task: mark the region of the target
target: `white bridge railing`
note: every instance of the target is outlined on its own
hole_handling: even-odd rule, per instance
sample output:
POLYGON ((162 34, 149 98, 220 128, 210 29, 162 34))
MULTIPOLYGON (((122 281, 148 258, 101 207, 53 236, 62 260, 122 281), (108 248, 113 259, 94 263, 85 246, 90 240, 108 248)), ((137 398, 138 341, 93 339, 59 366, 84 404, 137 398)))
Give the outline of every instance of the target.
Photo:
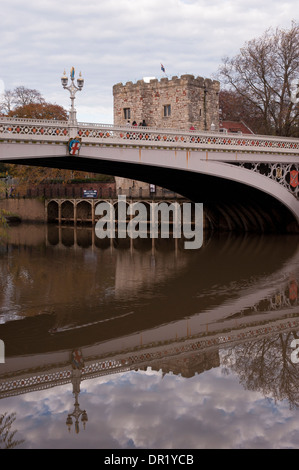
POLYGON ((133 146, 142 146, 176 148, 185 148, 195 150, 225 150, 230 152, 235 151, 276 153, 282 154, 299 154, 299 138, 293 138, 253 135, 235 134, 207 131, 187 131, 171 129, 161 129, 145 127, 120 127, 108 124, 79 123, 75 126, 70 127, 67 121, 23 119, 0 117, 0 141, 12 141, 16 142, 27 141, 46 141, 67 142, 70 137, 79 136, 84 144, 88 144, 133 146))

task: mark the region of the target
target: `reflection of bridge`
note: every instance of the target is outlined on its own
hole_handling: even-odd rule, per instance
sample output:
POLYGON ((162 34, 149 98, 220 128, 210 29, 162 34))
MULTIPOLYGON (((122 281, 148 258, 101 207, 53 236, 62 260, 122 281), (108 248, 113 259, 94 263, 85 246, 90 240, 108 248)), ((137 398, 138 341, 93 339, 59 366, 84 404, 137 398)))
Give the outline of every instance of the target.
POLYGON ((299 145, 298 139, 264 136, 250 136, 204 132, 199 133, 145 128, 123 128, 106 125, 80 123, 73 127, 62 121, 41 121, 0 117, 0 160, 23 164, 82 170, 132 178, 164 187, 195 201, 203 202, 207 205, 217 202, 217 216, 221 223, 230 228, 234 225, 244 230, 255 228, 264 229, 266 225, 280 223, 282 228, 287 228, 292 220, 299 221, 299 204, 298 165, 299 145), (82 145, 79 156, 69 156, 68 144, 70 137, 80 137, 82 145))
MULTIPOLYGON (((80 322, 70 321, 65 309, 69 305, 59 301, 61 297, 56 297, 56 303, 60 304, 66 318, 54 317, 54 321, 44 320, 39 307, 29 313, 28 323, 10 322, 4 325, 0 335, 2 339, 13 338, 14 348, 10 354, 7 346, 6 362, 0 367, 0 397, 15 395, 71 382, 73 371, 70 360, 72 349, 82 349, 85 366, 81 375, 82 380, 123 371, 149 367, 178 371, 180 363, 190 375, 215 366, 219 363, 219 350, 256 341, 283 333, 299 330, 298 264, 299 253, 295 236, 283 237, 285 244, 270 243, 273 237, 265 237, 268 243, 259 245, 260 237, 251 237, 255 255, 262 261, 262 270, 242 274, 241 267, 248 259, 240 254, 244 251, 244 240, 250 236, 239 237, 236 246, 229 235, 221 253, 216 254, 221 266, 227 266, 229 261, 233 272, 236 265, 242 280, 249 278, 249 283, 243 281, 235 286, 221 282, 215 291, 209 282, 199 292, 207 301, 200 298, 188 312, 181 292, 172 303, 157 299, 162 310, 158 320, 138 323, 136 315, 130 324, 130 316, 134 312, 122 311, 126 315, 121 315, 115 309, 115 303, 109 308, 110 303, 105 304, 105 315, 89 316, 87 307, 80 322), (168 316, 163 316, 163 307, 171 309, 171 323, 168 316), (270 255, 272 260, 269 266, 263 263, 270 255), (179 314, 174 311, 178 306, 179 314)), ((152 245, 146 243, 147 257, 143 253, 139 261, 130 249, 114 251, 120 256, 116 269, 114 289, 118 297, 124 293, 132 297, 132 288, 138 292, 147 290, 147 283, 157 283, 170 278, 173 271, 177 277, 187 259, 178 257, 172 252, 167 253, 162 271, 160 259, 160 273, 151 267, 146 271, 140 262, 148 263, 152 245), (134 273, 128 280, 128 270, 134 273), (145 280, 140 275, 147 272, 145 280)), ((58 259, 64 260, 60 253, 69 252, 70 243, 66 236, 61 238, 61 230, 57 227, 48 225, 47 243, 60 243, 58 259)), ((97 278, 96 268, 101 270, 101 262, 92 265, 89 275, 72 277, 71 281, 79 288, 76 279, 80 278, 86 299, 94 289, 93 279, 97 278)), ((26 271, 27 263, 22 262, 24 275, 32 281, 30 285, 42 291, 44 279, 41 271, 37 269, 38 283, 34 282, 34 270, 26 271)), ((8 266, 4 266, 3 276, 7 279, 10 295, 13 282, 13 270, 6 276, 8 266)), ((185 295, 197 295, 201 279, 195 278, 196 289, 184 290, 185 295)), ((206 246, 206 255, 209 260, 215 249, 211 239, 206 246)), ((59 286, 66 285, 61 281, 66 271, 62 270, 54 275, 59 286)), ((105 264, 104 254, 110 257, 112 250, 101 250, 101 261, 105 264)), ((83 251, 91 263, 94 250, 83 251)), ((204 258, 198 257, 196 264, 205 266, 204 258)), ((51 266, 56 270, 55 257, 51 257, 51 266)), ((51 296, 58 296, 56 289, 48 291, 51 296)), ((15 238, 17 243, 20 231, 17 226, 15 238)), ((41 239, 36 236, 36 246, 41 246, 41 239)), ((22 284, 17 284, 17 290, 20 295, 22 284)), ((153 312, 156 304, 152 304, 148 312, 153 312)), ((18 283, 22 279, 16 269, 18 283)), ((43 237, 44 227, 38 227, 43 237)), ((22 250, 18 251, 18 258, 22 257, 22 250)), ((26 281, 22 289, 29 289, 26 281)), ((73 244, 77 236, 73 234, 72 239, 73 244)), ((31 250, 25 251, 32 258, 31 250)), ((66 231, 77 232, 66 227, 66 231)), ((192 280, 192 276, 188 280, 188 287, 192 280)), ((40 303, 37 294, 36 303, 40 303)))
MULTIPOLYGON (((237 346, 252 341, 256 341, 285 333, 299 331, 298 304, 298 283, 294 277, 285 281, 280 287, 275 284, 276 275, 268 288, 263 287, 263 280, 256 286, 256 290, 251 288, 242 293, 239 298, 209 311, 151 329, 80 348, 84 359, 84 365, 79 379, 84 380, 110 374, 151 367, 155 369, 160 367, 172 370, 180 363, 188 370, 188 361, 205 369, 220 365, 218 354, 220 349, 237 346)), ((71 382, 73 377, 72 351, 61 350, 46 354, 11 357, 6 359, 6 363, 1 365, 0 386, 0 398, 53 387, 71 382)), ((285 268, 279 273, 287 280, 287 272, 285 268)), ((53 335, 60 335, 65 329, 53 331, 53 335)), ((193 373, 200 372, 197 368, 193 373)))
MULTIPOLYGON (((291 318, 286 318, 282 320, 270 320, 268 316, 259 321, 255 316, 256 323, 252 320, 251 326, 245 326, 245 320, 230 322, 236 326, 230 330, 226 330, 214 333, 215 325, 211 328, 212 332, 207 331, 195 334, 189 324, 188 319, 184 323, 184 336, 177 339, 177 325, 169 325, 150 331, 115 340, 88 348, 82 350, 84 362, 81 379, 85 380, 111 374, 151 367, 155 369, 164 363, 172 371, 172 366, 180 361, 186 364, 188 360, 205 355, 206 369, 220 364, 215 355, 220 349, 235 346, 280 334, 299 330, 299 320, 298 315, 291 318)), ((7 360, 6 365, 1 364, 1 369, 6 371, 0 375, 0 398, 8 397, 39 390, 50 388, 71 382, 72 376, 71 351, 53 353, 50 357, 41 356, 16 358, 7 360)), ((204 372, 195 370, 192 375, 197 372, 204 372)))

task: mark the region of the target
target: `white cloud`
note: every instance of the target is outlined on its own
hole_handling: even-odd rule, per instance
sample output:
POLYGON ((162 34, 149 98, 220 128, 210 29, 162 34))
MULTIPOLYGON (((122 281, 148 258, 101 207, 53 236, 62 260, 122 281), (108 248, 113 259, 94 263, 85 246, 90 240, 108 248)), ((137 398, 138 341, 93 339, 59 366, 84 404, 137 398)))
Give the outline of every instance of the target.
POLYGON ((244 390, 239 383, 238 377, 233 374, 226 377, 221 376, 221 368, 216 368, 188 379, 178 376, 167 374, 162 378, 162 374, 154 371, 122 373, 82 382, 79 400, 81 409, 86 409, 89 419, 84 433, 80 422, 81 431, 79 436, 67 433, 65 422, 67 415, 73 410, 72 384, 57 387, 53 389, 1 400, 0 411, 16 412, 16 421, 13 428, 18 430, 16 439, 25 438, 24 448, 96 448, 117 449, 132 446, 138 448, 157 449, 170 448, 175 449, 232 448, 297 448, 298 413, 290 410, 287 401, 274 404, 274 400, 266 400, 259 392, 244 390))
POLYGON ((289 27, 296 12, 297 5, 295 1, 266 1, 262 3, 254 0, 250 4, 234 0, 223 2, 219 0, 123 0, 80 1, 36 0, 25 3, 20 0, 5 0, 1 5, 2 25, 1 29, 0 74, 9 90, 19 84, 37 89, 48 99, 57 96, 56 102, 68 107, 68 96, 61 101, 60 76, 64 68, 68 70, 73 66, 82 71, 86 80, 85 89, 80 98, 94 103, 90 106, 82 102, 82 113, 80 117, 78 97, 78 119, 90 121, 95 119, 101 122, 109 116, 112 121, 111 99, 107 97, 115 83, 140 80, 144 75, 161 77, 160 62, 164 64, 169 76, 187 73, 203 76, 210 76, 217 70, 223 56, 236 54, 246 41, 261 34, 269 27, 289 27))

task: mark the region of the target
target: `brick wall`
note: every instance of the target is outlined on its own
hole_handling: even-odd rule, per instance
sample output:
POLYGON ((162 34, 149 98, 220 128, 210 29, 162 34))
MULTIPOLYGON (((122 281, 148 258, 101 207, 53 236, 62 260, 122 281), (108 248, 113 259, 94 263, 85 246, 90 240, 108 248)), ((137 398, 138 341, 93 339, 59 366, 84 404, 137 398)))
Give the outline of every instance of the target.
POLYGON ((115 197, 116 193, 116 186, 115 182, 87 182, 85 183, 71 183, 67 184, 61 183, 55 183, 41 184, 37 187, 33 187, 22 192, 18 193, 18 188, 16 188, 16 194, 14 194, 14 197, 26 197, 33 198, 37 197, 54 198, 79 198, 83 197, 83 190, 98 190, 98 198, 104 198, 115 197))

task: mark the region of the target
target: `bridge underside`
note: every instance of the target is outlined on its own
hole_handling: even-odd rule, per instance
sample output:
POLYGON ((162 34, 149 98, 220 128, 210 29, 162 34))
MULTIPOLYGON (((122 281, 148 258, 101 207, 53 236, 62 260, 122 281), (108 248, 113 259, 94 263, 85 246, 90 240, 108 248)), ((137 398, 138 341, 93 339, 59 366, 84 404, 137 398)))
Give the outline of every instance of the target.
MULTIPOLYGON (((199 173, 174 169, 107 160, 103 160, 75 157, 64 157, 50 158, 35 158, 30 161, 30 166, 57 168, 81 171, 118 176, 154 184, 166 188, 179 194, 192 201, 203 203, 206 220, 207 228, 215 230, 226 230, 268 233, 299 233, 299 227, 294 215, 283 204, 273 197, 253 187, 223 178, 199 173)), ((18 159, 17 163, 21 165, 28 165, 28 160, 22 160, 18 159)), ((15 160, 5 162, 16 164, 15 160)))

